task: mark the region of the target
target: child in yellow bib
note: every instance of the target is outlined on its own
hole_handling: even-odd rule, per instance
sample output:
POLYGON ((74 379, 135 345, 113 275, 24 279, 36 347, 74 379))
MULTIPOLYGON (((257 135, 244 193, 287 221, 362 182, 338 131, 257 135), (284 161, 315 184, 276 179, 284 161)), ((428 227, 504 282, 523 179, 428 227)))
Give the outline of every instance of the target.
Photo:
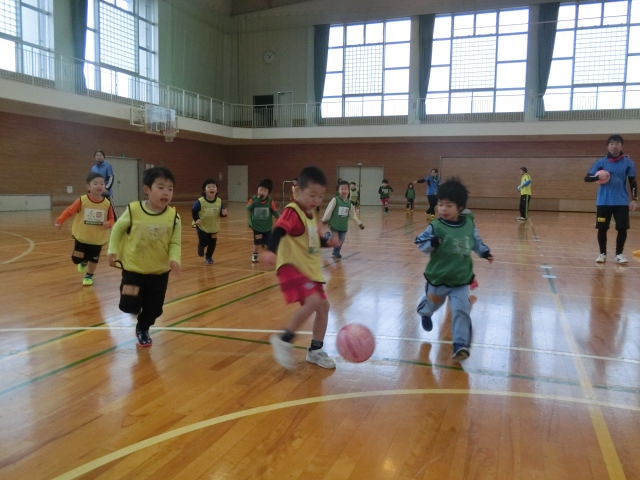
POLYGON ((262 254, 262 261, 267 267, 276 266, 279 283, 287 303, 299 302, 301 306, 294 314, 280 335, 271 335, 270 340, 276 361, 285 368, 292 370, 295 366, 292 342, 296 332, 310 316, 314 317, 312 330, 313 334, 311 344, 307 352, 306 361, 328 369, 336 367, 335 363, 322 348, 328 322, 329 304, 323 286, 325 280, 322 272, 320 246, 338 246, 339 240, 334 237, 324 238, 319 231, 314 211, 321 203, 328 182, 322 171, 315 167, 306 167, 299 176, 294 202, 287 205, 276 222, 269 239, 268 250, 262 254))
POLYGON ((77 199, 59 215, 54 225, 58 230, 66 220, 73 217, 72 233, 75 243, 71 258, 74 264, 78 265, 78 271, 85 274, 82 282, 84 286, 93 286, 93 278, 102 248, 109 240, 109 230, 114 224, 114 213, 110 201, 102 195, 106 190, 104 177, 99 173, 91 172, 87 178, 88 194, 77 199))
POLYGON ((227 211, 218 195, 218 188, 216 180, 210 178, 205 180, 202 185, 203 194, 195 202, 192 207, 192 216, 193 220, 192 224, 196 229, 198 236, 198 256, 205 257, 205 263, 208 265, 214 264, 213 257, 217 244, 217 235, 220 229, 220 217, 227 217, 227 211))

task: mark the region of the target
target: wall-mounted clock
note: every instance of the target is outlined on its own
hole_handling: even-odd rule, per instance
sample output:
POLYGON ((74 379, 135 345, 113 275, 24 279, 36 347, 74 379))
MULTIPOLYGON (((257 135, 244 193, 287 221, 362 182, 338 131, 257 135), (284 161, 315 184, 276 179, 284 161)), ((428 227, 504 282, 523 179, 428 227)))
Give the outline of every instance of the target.
POLYGON ((273 50, 269 50, 265 52, 263 58, 265 63, 270 64, 271 64, 275 61, 276 55, 274 51, 273 50))

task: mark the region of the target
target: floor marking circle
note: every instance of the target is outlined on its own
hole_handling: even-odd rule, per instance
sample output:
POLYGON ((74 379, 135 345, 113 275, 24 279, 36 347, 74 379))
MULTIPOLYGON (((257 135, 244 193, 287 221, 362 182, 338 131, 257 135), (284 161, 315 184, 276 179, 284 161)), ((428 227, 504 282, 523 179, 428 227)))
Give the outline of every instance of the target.
POLYGON ((55 478, 52 480, 72 480, 114 461, 149 447, 210 426, 255 415, 298 406, 334 401, 387 396, 414 395, 470 395, 515 397, 539 400, 549 400, 579 404, 591 407, 596 405, 640 412, 640 408, 629 405, 613 404, 607 402, 584 398, 574 398, 562 396, 524 392, 489 391, 461 389, 403 389, 399 390, 383 390, 345 393, 287 401, 240 411, 224 415, 195 423, 140 441, 87 463, 55 478))
POLYGON ((18 237, 26 241, 28 245, 28 247, 26 251, 11 259, 1 262, 0 261, 0 265, 8 264, 14 262, 18 260, 24 256, 29 254, 35 247, 35 243, 31 239, 18 234, 14 233, 3 231, 1 233, 18 237))

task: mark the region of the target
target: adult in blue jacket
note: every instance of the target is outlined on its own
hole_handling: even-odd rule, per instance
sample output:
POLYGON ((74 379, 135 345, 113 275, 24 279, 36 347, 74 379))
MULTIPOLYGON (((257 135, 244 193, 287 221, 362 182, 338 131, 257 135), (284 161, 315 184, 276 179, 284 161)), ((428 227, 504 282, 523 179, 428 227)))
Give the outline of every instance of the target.
POLYGON ((92 167, 90 172, 101 174, 105 181, 105 188, 106 190, 103 196, 107 196, 111 201, 112 197, 112 189, 114 180, 114 176, 112 167, 105 159, 105 153, 101 150, 97 150, 94 155, 94 159, 96 163, 92 167))
POLYGON ((597 192, 596 203, 596 227, 598 231, 597 236, 600 252, 596 260, 597 264, 606 262, 607 244, 607 234, 612 216, 615 221, 617 233, 616 244, 616 264, 627 264, 628 260, 622 255, 627 236, 627 231, 630 227, 629 212, 637 209, 637 188, 635 162, 623 153, 622 148, 624 141, 620 135, 611 135, 607 140, 607 155, 597 160, 593 165, 585 177, 585 182, 595 182, 600 180, 598 172, 604 170, 609 173, 610 179, 605 183, 600 184, 597 192), (629 193, 626 184, 628 180, 631 197, 631 202, 629 202, 629 193))

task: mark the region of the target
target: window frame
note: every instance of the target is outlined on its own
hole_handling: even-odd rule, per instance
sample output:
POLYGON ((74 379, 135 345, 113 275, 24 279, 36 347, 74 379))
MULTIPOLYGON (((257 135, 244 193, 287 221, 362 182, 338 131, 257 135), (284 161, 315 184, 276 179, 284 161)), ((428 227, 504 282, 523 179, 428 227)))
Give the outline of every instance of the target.
MULTIPOLYGON (((88 0, 89 4, 86 33, 85 64, 84 70, 88 88, 95 91, 155 104, 159 102, 158 82, 159 76, 159 66, 158 39, 159 33, 158 20, 158 0, 88 0), (106 39, 102 33, 106 30, 105 19, 102 15, 109 9, 114 9, 115 13, 130 17, 132 28, 130 45, 126 45, 131 64, 135 66, 132 70, 103 59, 108 47, 103 45, 106 39), (141 45, 140 38, 141 25, 146 26, 145 45, 141 45), (130 9, 122 8, 128 4, 132 5, 130 9)), ((124 25, 115 23, 108 26, 114 30, 124 25)))
MULTIPOLYGON (((640 49, 631 52, 633 33, 640 38, 640 4, 626 0, 613 2, 597 1, 584 4, 577 2, 567 2, 560 5, 557 34, 572 38, 572 52, 558 52, 558 41, 554 47, 550 80, 544 95, 545 111, 619 110, 636 109, 640 106, 640 71, 634 72, 636 79, 629 81, 629 68, 632 63, 640 65, 640 49), (579 38, 587 36, 592 32, 601 31, 603 38, 605 33, 622 28, 626 30, 624 52, 617 52, 618 57, 622 57, 622 71, 618 74, 622 80, 614 81, 594 78, 592 82, 576 79, 576 69, 583 69, 582 57, 577 57, 579 38), (626 2, 626 13, 624 23, 621 15, 607 15, 607 4, 612 8, 626 2), (559 83, 556 79, 571 77, 569 82, 559 83), (593 14, 597 8, 599 12, 598 17, 586 14, 593 14), (558 73, 564 64, 565 75, 558 73), (570 74, 567 75, 566 66, 570 63, 570 74), (577 68, 576 63, 582 62, 577 68)), ((610 64, 615 61, 608 54, 610 64)))
POLYGON ((436 21, 449 18, 448 35, 442 35, 447 29, 436 24, 432 41, 436 48, 441 44, 449 49, 447 62, 437 60, 445 58, 441 55, 433 56, 425 101, 425 115, 443 115, 489 113, 523 113, 526 105, 528 51, 530 12, 527 6, 469 12, 460 12, 436 16, 436 21), (493 72, 481 81, 493 84, 480 86, 466 85, 464 88, 455 84, 455 79, 461 75, 460 71, 454 71, 457 65, 463 62, 455 57, 465 40, 471 47, 483 42, 493 46, 483 51, 488 59, 487 68, 491 65, 493 72), (517 38, 523 44, 524 52, 516 58, 501 59, 504 49, 502 44, 510 38, 517 38), (521 85, 499 86, 505 76, 500 72, 506 68, 516 68, 520 70, 521 85), (502 22, 502 15, 526 15, 526 27, 522 27, 525 23, 502 22), (495 17, 492 24, 485 22, 491 16, 495 17), (446 71, 446 79, 436 74, 446 71), (440 88, 433 88, 434 81, 439 83, 440 88), (511 101, 505 100, 510 96, 516 97, 511 101), (509 104, 520 106, 508 108, 509 104))
POLYGON ((15 18, 2 23, 13 31, 0 30, 0 40, 3 44, 3 57, 9 58, 13 49, 13 58, 0 65, 2 69, 50 81, 55 81, 55 66, 53 24, 53 10, 54 6, 52 0, 35 0, 28 2, 21 0, 3 0, 3 2, 14 7, 15 18), (35 44, 31 38, 33 31, 26 35, 24 19, 25 10, 36 15, 36 22, 28 22, 28 28, 33 29, 35 24, 35 44))
MULTIPOLYGON (((342 29, 342 42, 338 45, 332 45, 330 36, 328 58, 332 58, 332 52, 342 50, 341 56, 340 69, 329 69, 329 64, 325 73, 325 87, 321 104, 323 118, 382 117, 392 115, 408 115, 410 86, 409 81, 411 73, 411 31, 412 19, 408 17, 352 23, 332 24, 329 29, 342 29), (366 79, 367 85, 375 84, 380 87, 375 90, 369 89, 359 90, 356 85, 348 84, 348 73, 350 68, 356 67, 355 62, 349 63, 349 55, 368 48, 380 48, 380 66, 377 74, 378 78, 366 79), (408 49, 406 66, 393 66, 387 67, 387 46, 407 45, 408 49), (388 25, 398 22, 408 22, 408 35, 406 40, 402 39, 387 40, 388 36, 388 25), (387 91, 386 85, 393 73, 406 71, 406 91, 387 91), (369 41, 367 25, 372 27, 381 25, 381 38, 377 41, 369 41), (361 42, 355 42, 350 36, 356 27, 362 27, 363 33, 361 42), (336 79, 340 85, 340 94, 326 95, 327 86, 336 88, 336 79), (396 113, 397 106, 399 101, 401 113, 396 113)), ((352 77, 359 76, 357 71, 352 77)))

